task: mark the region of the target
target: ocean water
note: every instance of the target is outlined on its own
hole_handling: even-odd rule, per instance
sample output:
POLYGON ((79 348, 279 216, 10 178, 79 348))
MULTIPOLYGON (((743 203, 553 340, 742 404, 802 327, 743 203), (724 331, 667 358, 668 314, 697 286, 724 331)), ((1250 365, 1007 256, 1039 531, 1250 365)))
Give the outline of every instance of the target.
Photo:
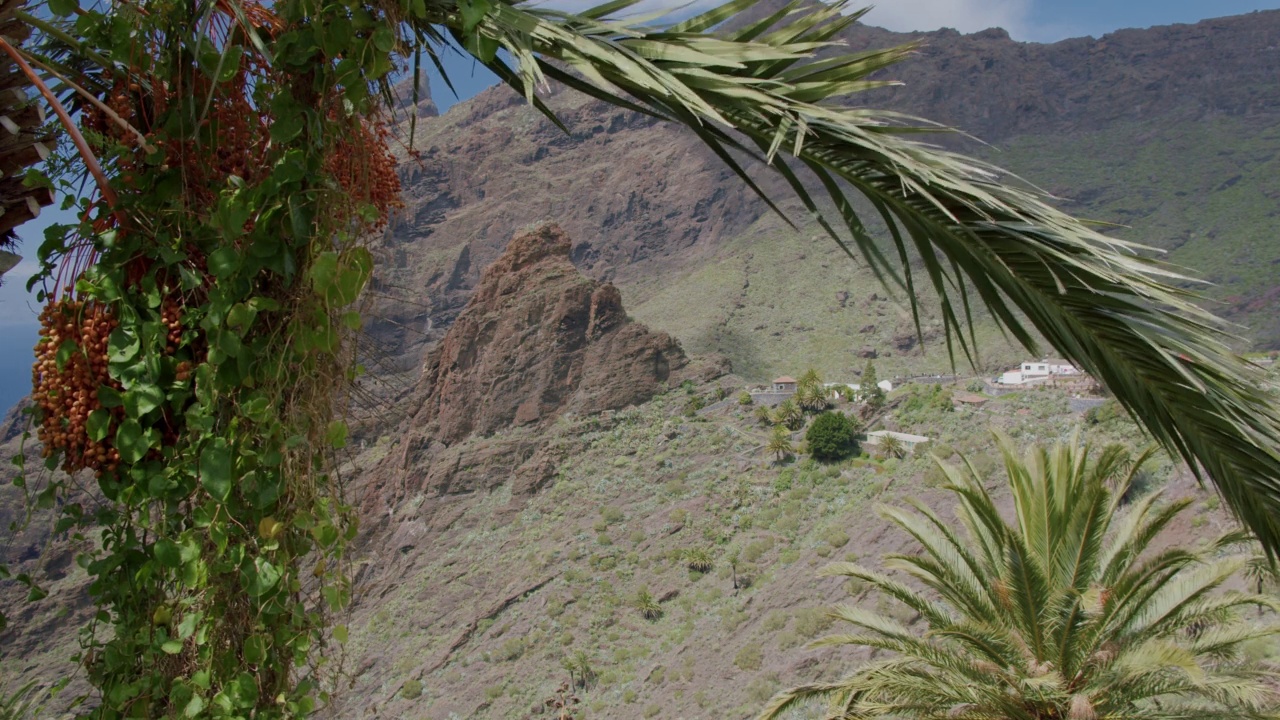
POLYGON ((38 326, 34 323, 18 325, 0 325, 0 416, 29 393, 31 388, 31 369, 34 358, 33 348, 38 338, 38 326))

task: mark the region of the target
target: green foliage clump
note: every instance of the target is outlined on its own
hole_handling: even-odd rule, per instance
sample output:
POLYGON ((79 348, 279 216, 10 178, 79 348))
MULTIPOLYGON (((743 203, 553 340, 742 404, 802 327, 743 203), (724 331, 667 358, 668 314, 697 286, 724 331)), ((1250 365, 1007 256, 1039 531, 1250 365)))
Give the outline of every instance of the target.
POLYGON ((912 385, 909 392, 896 412, 899 422, 905 426, 929 424, 938 422, 941 414, 954 412, 953 393, 939 385, 912 385))
POLYGON ((754 404, 754 400, 750 392, 743 390, 738 396, 738 402, 740 406, 747 407, 754 404))
POLYGON ((708 403, 705 397, 699 395, 695 395, 687 400, 683 407, 683 414, 688 417, 692 417, 696 415, 698 411, 706 407, 708 403))
POLYGON ((767 536, 756 540, 752 541, 746 545, 741 554, 741 559, 746 562, 753 563, 757 561, 774 546, 774 541, 772 537, 767 536))
POLYGON ((622 510, 615 506, 605 506, 600 509, 601 518, 607 523, 611 525, 621 522, 625 519, 625 515, 622 510))
POLYGON ((657 599, 649 592, 647 588, 641 588, 637 593, 634 599, 633 604, 643 617, 648 620, 655 620, 661 617, 663 611, 657 599))
POLYGON ((423 685, 421 681, 416 679, 412 679, 405 682, 401 687, 400 696, 407 700, 412 700, 421 696, 423 692, 423 685))
POLYGON ((873 411, 878 410, 885 404, 885 393, 879 386, 874 364, 869 360, 860 379, 860 392, 863 402, 873 411))
POLYGON ((690 548, 684 550, 682 554, 685 564, 689 570, 705 574, 714 568, 714 559, 710 551, 702 548, 690 548))
POLYGON ((521 657, 525 652, 527 647, 524 637, 511 637, 505 641, 496 654, 496 658, 500 661, 513 661, 521 657))
POLYGON ((849 535, 840 529, 834 528, 824 534, 823 539, 833 548, 837 549, 846 545, 850 540, 849 535))
POLYGON ((735 666, 742 670, 749 671, 758 670, 761 666, 763 662, 763 651, 760 643, 749 643, 741 648, 735 656, 734 661, 735 666))
POLYGON ((789 620, 789 616, 785 611, 776 610, 767 615, 763 623, 763 628, 768 632, 775 632, 785 628, 789 620))
POLYGON ((824 412, 815 419, 805 434, 805 438, 809 452, 816 459, 827 461, 842 459, 855 450, 854 434, 857 430, 857 425, 844 414, 839 412, 824 412))
POLYGON ((1086 425, 1094 426, 1099 425, 1109 425, 1128 421, 1129 417, 1119 402, 1114 399, 1109 399, 1100 405, 1089 408, 1084 414, 1083 418, 1086 425))
POLYGON ((793 628, 798 634, 805 638, 811 638, 824 631, 830 627, 834 619, 828 610, 816 608, 804 608, 796 612, 793 628))

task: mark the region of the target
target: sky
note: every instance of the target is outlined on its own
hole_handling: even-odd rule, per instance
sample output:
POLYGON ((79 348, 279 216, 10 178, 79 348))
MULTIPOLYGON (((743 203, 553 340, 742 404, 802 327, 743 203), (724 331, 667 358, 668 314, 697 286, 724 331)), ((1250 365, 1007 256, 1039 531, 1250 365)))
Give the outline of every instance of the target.
MULTIPOLYGON (((969 33, 993 27, 1005 28, 1015 40, 1034 42, 1052 42, 1072 37, 1090 36, 1099 37, 1119 29, 1196 22, 1210 18, 1242 14, 1258 10, 1280 9, 1280 0, 878 0, 851 0, 851 8, 874 6, 863 22, 898 31, 928 31, 946 27, 969 33)), ((468 59, 454 58, 445 61, 450 75, 463 100, 496 83, 494 76, 468 59)), ((665 6, 682 7, 685 11, 718 4, 718 0, 643 0, 640 8, 645 11, 665 6)), ((439 79, 433 68, 429 68, 433 98, 442 113, 458 101, 439 79)), ((603 0, 551 0, 546 4, 569 10, 579 10, 599 4, 603 0)))
POLYGON ((1088 35, 1097 37, 1122 28, 1138 28, 1178 23, 1192 23, 1209 18, 1241 14, 1257 10, 1280 8, 1280 0, 1015 0, 881 0, 865 19, 866 23, 900 31, 927 30, 950 27, 967 33, 993 27, 1003 27, 1017 40, 1047 42, 1088 35))
MULTIPOLYGON (((1015 40, 1046 42, 1087 35, 1098 36, 1123 28, 1195 22, 1203 19, 1280 8, 1280 0, 880 0, 863 21, 898 31, 932 30, 948 26, 967 33, 998 26, 1007 29, 1015 40)), ((8 347, 34 342, 36 304, 22 289, 35 266, 28 260, 9 273, 0 287, 0 356, 8 347)), ((486 70, 459 56, 445 62, 463 100, 496 82, 495 78, 486 70)), ((43 237, 44 227, 53 221, 66 222, 66 215, 47 209, 41 217, 17 230, 23 242, 17 252, 30 256, 43 237)), ((458 100, 433 76, 431 94, 443 113, 458 100)), ((602 0, 554 0, 556 5, 570 10, 594 5, 602 0)), ((659 5, 688 6, 690 0, 647 0, 645 5, 659 5)), ((712 3, 716 0, 693 0, 695 4, 712 3)), ((854 8, 865 4, 854 0, 854 8)), ((6 370, 0 362, 0 374, 6 370)))

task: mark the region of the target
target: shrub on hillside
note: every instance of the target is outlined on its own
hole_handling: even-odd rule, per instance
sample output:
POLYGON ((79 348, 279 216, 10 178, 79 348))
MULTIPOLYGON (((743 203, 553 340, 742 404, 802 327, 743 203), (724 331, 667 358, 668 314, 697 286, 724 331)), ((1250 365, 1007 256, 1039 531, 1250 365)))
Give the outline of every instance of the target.
POLYGON ((423 685, 420 680, 413 679, 407 681, 402 685, 401 692, 401 696, 405 699, 411 700, 420 697, 423 691, 423 685))
POLYGON ((832 412, 824 412, 818 416, 805 434, 805 440, 810 454, 815 458, 821 460, 837 460, 846 456, 855 449, 854 434, 858 428, 844 413, 832 412))

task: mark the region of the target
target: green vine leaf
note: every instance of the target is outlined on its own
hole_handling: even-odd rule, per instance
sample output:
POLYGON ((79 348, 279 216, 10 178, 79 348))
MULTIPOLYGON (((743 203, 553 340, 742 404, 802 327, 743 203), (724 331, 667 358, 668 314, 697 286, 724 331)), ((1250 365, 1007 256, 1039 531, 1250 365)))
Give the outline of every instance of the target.
POLYGON ((123 402, 127 416, 138 419, 165 403, 165 394, 158 386, 151 384, 136 384, 123 395, 123 402))
POLYGON ((114 388, 107 386, 100 386, 98 389, 98 397, 101 407, 109 409, 123 406, 123 400, 119 392, 114 388))
POLYGON ((232 461, 231 452, 224 438, 215 438, 204 447, 200 454, 200 477, 202 485, 211 496, 221 502, 225 502, 229 496, 232 483, 232 461))
POLYGON ((146 456, 158 439, 158 431, 154 428, 143 429, 137 420, 131 418, 122 422, 117 432, 114 445, 124 463, 136 463, 146 456))
POLYGON ((340 449, 346 446, 348 437, 348 425, 344 422, 339 420, 335 420, 330 422, 326 431, 326 442, 335 449, 340 449))
POLYGON ((130 363, 138 356, 141 346, 139 338, 128 333, 122 329, 118 328, 109 335, 108 350, 109 363, 117 364, 130 363))
POLYGON ((229 277, 239 270, 241 262, 241 254, 231 247, 221 247, 208 255, 208 268, 211 274, 220 279, 229 277))
POLYGON ((182 563, 181 553, 177 544, 170 540, 165 539, 157 541, 153 547, 153 554, 158 562, 166 567, 175 568, 179 567, 182 563))
POLYGON ((111 416, 109 412, 105 409, 100 408, 90 413, 86 420, 86 430, 91 440, 95 442, 100 442, 106 439, 109 433, 111 416))
POLYGON ((282 574, 280 569, 263 558, 259 557, 254 559, 252 569, 248 574, 247 590, 250 596, 255 598, 260 597, 271 591, 278 583, 282 574))

